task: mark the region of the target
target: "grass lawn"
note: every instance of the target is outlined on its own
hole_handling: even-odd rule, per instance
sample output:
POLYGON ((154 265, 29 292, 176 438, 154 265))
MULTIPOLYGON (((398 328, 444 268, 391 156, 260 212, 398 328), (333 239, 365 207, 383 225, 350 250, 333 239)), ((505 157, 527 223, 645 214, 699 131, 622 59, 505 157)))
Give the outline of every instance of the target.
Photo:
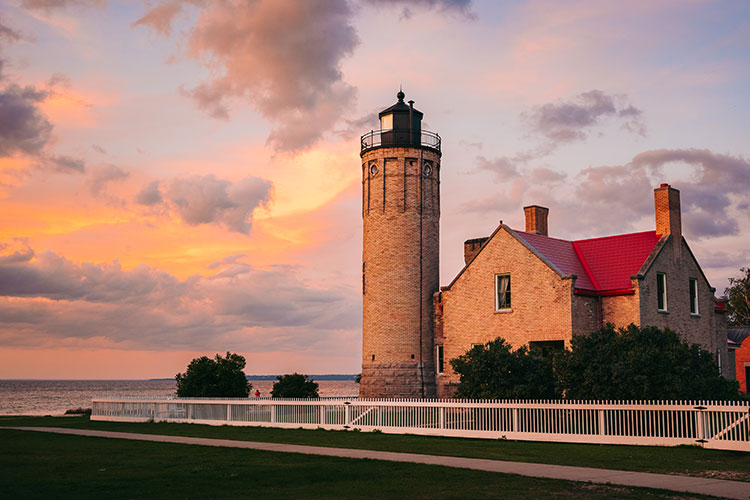
POLYGON ((134 441, 7 430, 0 430, 0 498, 46 499, 50 498, 169 499, 191 498, 356 499, 438 499, 506 498, 521 499, 557 498, 609 499, 614 498, 706 498, 681 493, 550 480, 426 465, 312 456, 215 447, 134 441))
POLYGON ((745 481, 750 481, 750 453, 712 450, 695 447, 662 447, 574 444, 436 437, 358 432, 227 426, 210 426, 194 424, 93 422, 86 417, 0 417, 0 426, 40 426, 63 427, 214 438, 348 448, 417 453, 589 467, 662 473, 681 474, 745 481))

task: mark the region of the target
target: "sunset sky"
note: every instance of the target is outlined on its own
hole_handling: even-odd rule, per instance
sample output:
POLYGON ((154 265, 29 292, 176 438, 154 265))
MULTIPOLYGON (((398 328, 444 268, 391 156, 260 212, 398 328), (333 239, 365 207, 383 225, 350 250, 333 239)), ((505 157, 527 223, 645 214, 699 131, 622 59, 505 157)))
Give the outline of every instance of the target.
POLYGON ((378 127, 377 111, 394 104, 399 85, 424 115, 423 127, 443 136, 441 283, 446 285, 463 266, 462 241, 490 234, 499 221, 523 229, 523 205, 538 204, 550 207, 550 236, 573 239, 653 229, 653 188, 666 181, 681 191, 684 233, 718 296, 750 257, 750 1, 668 1, 286 0, 7 0, 0 3, 0 378, 171 378, 195 356, 233 351, 247 357, 246 373, 359 373, 361 358, 361 237, 359 135, 378 127))

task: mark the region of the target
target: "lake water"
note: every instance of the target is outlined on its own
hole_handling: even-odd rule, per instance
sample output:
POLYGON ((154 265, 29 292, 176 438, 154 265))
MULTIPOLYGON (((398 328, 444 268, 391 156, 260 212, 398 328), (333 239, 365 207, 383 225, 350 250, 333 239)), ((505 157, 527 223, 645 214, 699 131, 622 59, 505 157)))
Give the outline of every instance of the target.
MULTIPOLYGON (((132 397, 168 397, 174 395, 176 388, 174 380, 0 380, 0 415, 62 415, 67 409, 78 408, 90 408, 92 398, 125 396, 132 397)), ((345 397, 356 397, 360 386, 352 381, 316 381, 319 385, 319 392, 322 397, 340 396, 345 397)), ((257 388, 263 396, 269 396, 274 380, 266 381, 251 381, 253 394, 257 388)))

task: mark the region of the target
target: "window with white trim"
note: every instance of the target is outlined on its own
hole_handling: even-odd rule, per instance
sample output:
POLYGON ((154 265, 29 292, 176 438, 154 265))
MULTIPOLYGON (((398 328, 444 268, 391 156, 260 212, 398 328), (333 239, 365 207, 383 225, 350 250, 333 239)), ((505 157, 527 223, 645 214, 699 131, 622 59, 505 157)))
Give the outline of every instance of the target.
POLYGON ((657 283, 657 307, 659 311, 667 311, 667 281, 665 273, 656 273, 657 283))
POLYGON ((436 345, 436 370, 438 374, 444 373, 444 346, 441 344, 436 345))
POLYGON ((497 274, 495 277, 495 288, 496 292, 495 297, 495 311, 511 309, 511 279, 510 274, 497 274))
POLYGON ((699 315, 698 292, 698 280, 694 278, 689 278, 690 309, 690 313, 694 315, 699 315))

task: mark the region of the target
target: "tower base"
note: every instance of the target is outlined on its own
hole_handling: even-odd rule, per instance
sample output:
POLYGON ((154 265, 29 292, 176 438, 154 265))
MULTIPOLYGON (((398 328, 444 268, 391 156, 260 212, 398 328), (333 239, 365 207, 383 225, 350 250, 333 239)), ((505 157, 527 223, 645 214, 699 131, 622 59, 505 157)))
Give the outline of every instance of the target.
POLYGON ((362 367, 362 374, 359 394, 359 398, 436 398, 436 387, 434 378, 435 368, 432 364, 423 364, 420 369, 420 363, 412 363, 403 362, 399 363, 368 363, 362 367))

